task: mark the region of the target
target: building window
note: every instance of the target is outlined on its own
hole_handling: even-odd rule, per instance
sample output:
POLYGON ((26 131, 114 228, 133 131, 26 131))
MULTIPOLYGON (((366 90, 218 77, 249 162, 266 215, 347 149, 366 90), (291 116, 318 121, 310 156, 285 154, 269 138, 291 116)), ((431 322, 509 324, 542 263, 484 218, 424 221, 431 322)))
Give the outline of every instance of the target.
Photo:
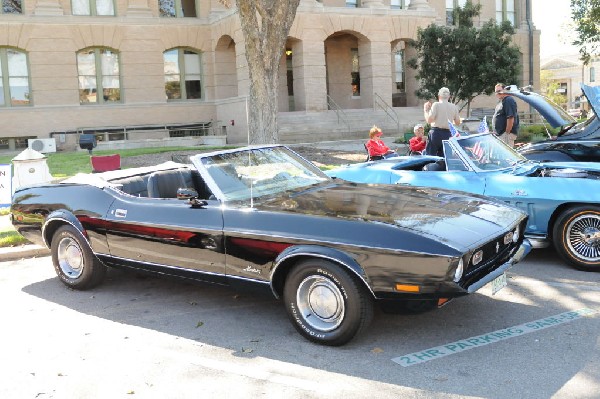
POLYGON ((353 8, 361 7, 360 6, 359 0, 346 0, 346 7, 353 8))
POLYGON ((459 7, 463 8, 466 4, 467 0, 446 0, 446 21, 447 25, 454 25, 455 21, 454 20, 453 12, 455 8, 459 7))
POLYGON ((500 24, 505 21, 509 21, 513 27, 515 25, 516 18, 515 7, 515 0, 496 0, 496 23, 500 24))
POLYGON ((0 47, 0 107, 12 107, 30 105, 31 100, 30 95, 28 62, 27 55, 25 52, 10 48, 4 48, 0 47))
POLYGON ((158 0, 159 8, 159 12, 161 17, 171 17, 175 18, 190 17, 197 17, 196 0, 158 0))
POLYGON ((360 68, 358 50, 357 48, 351 48, 351 54, 352 70, 351 74, 352 96, 355 97, 360 97, 360 76, 359 72, 360 68))
POLYGON ((72 15, 101 16, 115 16, 115 10, 113 0, 72 0, 72 15))
POLYGON ((0 14, 22 14, 22 1, 20 0, 2 0, 2 6, 0 10, 0 14))
POLYGON ((164 52, 165 91, 167 100, 198 99, 202 99, 201 74, 201 54, 188 49, 180 49, 172 49, 164 52))
POLYGON ((77 54, 77 61, 79 84, 79 88, 80 104, 104 104, 121 102, 119 55, 112 50, 103 48, 93 48, 80 51, 77 54), (99 97, 98 93, 103 93, 99 97))
POLYGON ((405 92, 405 59, 404 50, 399 50, 395 52, 394 57, 395 80, 397 92, 405 92))
POLYGON ((595 82, 595 67, 590 67, 589 73, 590 73, 589 77, 590 82, 595 82))
POLYGON ((390 8, 393 9, 407 9, 410 4, 410 0, 391 0, 390 3, 390 8))

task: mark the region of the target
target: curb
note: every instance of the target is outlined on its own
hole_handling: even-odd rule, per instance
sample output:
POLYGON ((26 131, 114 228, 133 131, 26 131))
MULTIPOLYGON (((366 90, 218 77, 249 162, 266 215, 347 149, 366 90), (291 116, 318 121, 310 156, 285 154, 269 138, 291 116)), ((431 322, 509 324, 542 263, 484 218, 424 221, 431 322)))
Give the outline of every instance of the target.
POLYGON ((50 250, 44 247, 39 246, 37 245, 29 244, 16 247, 10 247, 0 248, 0 262, 9 261, 13 261, 22 259, 26 258, 41 257, 50 256, 50 250))

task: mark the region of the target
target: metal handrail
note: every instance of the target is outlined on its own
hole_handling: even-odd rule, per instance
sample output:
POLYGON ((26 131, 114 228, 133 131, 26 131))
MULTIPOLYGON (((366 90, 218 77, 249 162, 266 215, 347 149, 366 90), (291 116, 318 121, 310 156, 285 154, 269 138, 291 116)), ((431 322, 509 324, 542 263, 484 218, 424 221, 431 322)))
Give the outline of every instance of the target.
POLYGON ((400 121, 398 116, 395 111, 378 93, 374 93, 374 99, 373 104, 374 106, 374 110, 376 110, 378 106, 385 112, 392 121, 396 123, 397 129, 397 133, 399 134, 401 133, 400 128, 400 121))
POLYGON ((327 95, 327 101, 329 109, 331 109, 335 111, 337 116, 338 122, 338 124, 340 124, 340 120, 345 124, 348 130, 350 130, 350 125, 348 121, 348 117, 347 116, 343 110, 333 99, 330 95, 327 95))

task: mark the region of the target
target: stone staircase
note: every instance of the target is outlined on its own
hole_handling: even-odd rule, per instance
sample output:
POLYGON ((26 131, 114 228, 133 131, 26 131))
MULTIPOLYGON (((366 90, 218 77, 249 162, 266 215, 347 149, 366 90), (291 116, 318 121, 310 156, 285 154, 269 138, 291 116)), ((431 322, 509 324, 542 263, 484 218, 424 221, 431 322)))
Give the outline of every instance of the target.
POLYGON ((392 109, 397 117, 398 123, 383 110, 363 109, 348 109, 339 114, 332 110, 321 112, 307 112, 303 111, 291 112, 282 112, 278 114, 279 136, 280 143, 288 144, 360 139, 367 139, 370 128, 375 125, 381 128, 385 137, 403 137, 405 132, 410 131, 416 123, 423 123, 422 107, 397 107, 392 109))

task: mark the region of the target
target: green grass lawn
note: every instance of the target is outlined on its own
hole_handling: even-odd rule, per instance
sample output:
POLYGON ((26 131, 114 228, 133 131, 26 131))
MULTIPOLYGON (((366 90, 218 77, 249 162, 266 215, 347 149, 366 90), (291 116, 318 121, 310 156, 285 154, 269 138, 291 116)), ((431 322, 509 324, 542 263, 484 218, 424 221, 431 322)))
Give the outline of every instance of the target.
MULTIPOLYGON (((27 240, 19 234, 13 229, 12 225, 7 225, 3 223, 0 223, 0 247, 16 246, 22 244, 27 243, 27 240)), ((9 212, 9 208, 0 208, 0 217, 5 217, 9 212)))
MULTIPOLYGON (((60 152, 47 154, 47 162, 51 175, 57 178, 62 178, 72 176, 78 173, 92 173, 89 153, 81 151, 73 152, 60 152)), ((134 156, 159 153, 173 151, 190 151, 199 150, 200 147, 150 147, 152 148, 122 149, 124 150, 108 150, 94 151, 94 155, 106 155, 119 153, 122 158, 134 156)), ((0 156, 0 164, 10 164, 14 155, 9 156, 0 156)), ((223 148, 231 148, 229 147, 201 147, 202 150, 215 150, 223 148)))

